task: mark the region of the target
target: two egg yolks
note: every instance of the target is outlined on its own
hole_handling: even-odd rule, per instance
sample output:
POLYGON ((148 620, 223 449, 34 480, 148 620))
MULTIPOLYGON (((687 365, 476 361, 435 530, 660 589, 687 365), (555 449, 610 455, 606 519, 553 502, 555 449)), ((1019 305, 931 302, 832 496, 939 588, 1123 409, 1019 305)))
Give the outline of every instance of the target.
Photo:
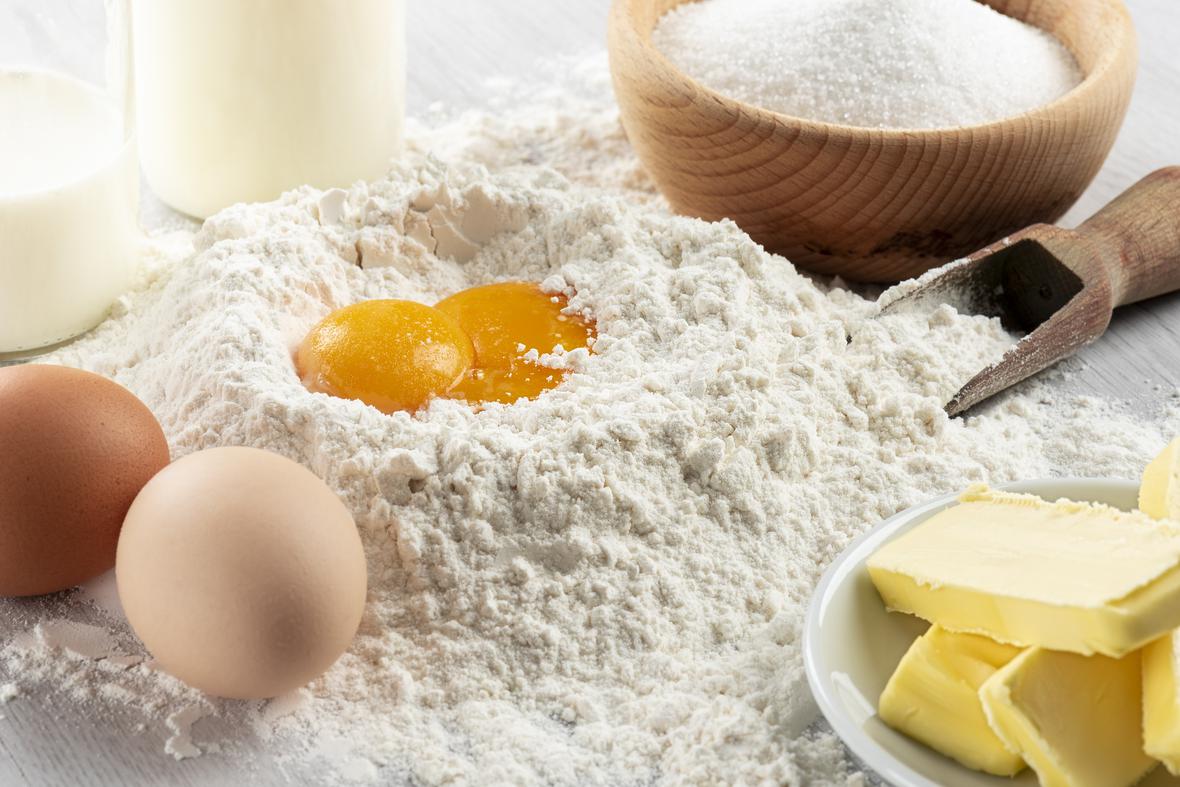
POLYGON ((566 351, 589 346, 594 326, 577 317, 562 313, 568 303, 564 297, 546 294, 534 283, 510 282, 467 289, 440 302, 434 307, 406 300, 377 300, 361 302, 333 312, 313 328, 297 350, 296 361, 299 373, 308 389, 346 399, 357 399, 386 412, 419 410, 435 397, 462 398, 474 404, 494 402, 509 404, 523 398, 533 398, 562 382, 566 372, 541 365, 524 357, 530 349, 545 355, 561 345, 566 351))

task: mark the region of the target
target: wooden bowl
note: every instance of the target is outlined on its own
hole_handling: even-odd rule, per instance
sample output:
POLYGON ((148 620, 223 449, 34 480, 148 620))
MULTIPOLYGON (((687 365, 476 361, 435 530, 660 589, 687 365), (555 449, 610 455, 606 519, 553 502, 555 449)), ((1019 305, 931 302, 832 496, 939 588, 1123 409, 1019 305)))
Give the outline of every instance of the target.
POLYGON ((1075 202, 1096 175, 1114 143, 1131 96, 1137 63, 1136 37, 1131 19, 1121 0, 984 0, 992 8, 1053 33, 1072 51, 1086 76, 1082 84, 1057 101, 1013 118, 982 125, 930 130, 883 130, 817 122, 776 113, 723 96, 682 73, 654 47, 650 35, 663 14, 687 0, 614 0, 610 13, 609 44, 612 75, 625 129, 643 163, 675 211, 709 220, 732 219, 756 241, 809 270, 860 281, 893 282, 972 252, 1030 224, 1055 221, 1075 202))

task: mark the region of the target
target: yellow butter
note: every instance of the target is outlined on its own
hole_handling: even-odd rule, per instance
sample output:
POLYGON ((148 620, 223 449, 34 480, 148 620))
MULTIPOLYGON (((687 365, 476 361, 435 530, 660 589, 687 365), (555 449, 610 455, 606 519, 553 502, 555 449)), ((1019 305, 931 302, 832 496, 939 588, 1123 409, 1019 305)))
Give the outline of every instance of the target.
POLYGON ((1088 656, 1031 648, 1007 664, 985 682, 979 692, 990 726, 1008 747, 1018 752, 1039 777, 1041 787, 1129 787, 1145 775, 1156 763, 1143 752, 1141 732, 1141 660, 1139 651, 1117 660, 1099 655, 1088 656))
POLYGON ((1143 718, 1144 746, 1147 753, 1164 764, 1172 774, 1180 775, 1180 689, 1177 682, 1180 666, 1177 662, 1177 654, 1180 650, 1180 633, 1175 632, 1147 646, 1142 650, 1143 668, 1143 718))
POLYGON ((1176 438, 1146 469, 1141 484, 1139 495, 1139 508, 1148 515, 1159 519, 1180 517, 1180 438, 1176 438))
POLYGON ((878 715, 888 725, 970 768, 1000 776, 1013 776, 1025 767, 1023 759, 1006 748, 988 724, 978 694, 981 685, 997 671, 1021 653, 1020 649, 974 635, 950 632, 936 625, 914 642, 899 664, 880 697, 878 715))
POLYGON ((963 494, 959 502, 883 546, 868 561, 868 572, 889 609, 910 613, 952 630, 980 634, 1001 642, 1088 654, 1096 652, 1118 658, 1180 626, 1180 526, 1158 522, 1140 512, 1122 512, 1111 507, 1063 501, 1049 503, 1038 498, 975 487, 963 494))
MULTIPOLYGON (((1177 655, 1180 650, 1180 632, 1174 632, 1146 646, 1143 652, 1143 696, 1144 710, 1143 723, 1145 751, 1163 763, 1172 774, 1180 775, 1180 668, 1177 655)), ((1140 489, 1139 504, 1141 510, 1152 517, 1177 519, 1180 515, 1180 439, 1176 439, 1146 468, 1140 489)))

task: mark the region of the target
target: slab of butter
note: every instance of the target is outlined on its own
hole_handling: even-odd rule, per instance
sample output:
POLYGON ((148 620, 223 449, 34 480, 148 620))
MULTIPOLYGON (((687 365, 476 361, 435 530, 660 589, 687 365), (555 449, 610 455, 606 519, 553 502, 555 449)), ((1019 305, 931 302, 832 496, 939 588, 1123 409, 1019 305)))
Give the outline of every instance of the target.
POLYGON ((1142 479, 1139 495, 1139 508, 1146 514, 1158 519, 1175 519, 1180 516, 1180 438, 1177 438, 1147 466, 1142 479))
POLYGON ((880 696, 878 714, 886 724, 972 769, 1000 776, 1013 776, 1025 768, 1023 758, 1008 749, 992 730, 985 716, 978 693, 983 683, 1022 652, 1019 648, 998 643, 976 635, 950 632, 935 624, 909 648, 880 696))
MULTIPOLYGON (((1147 646, 1143 651, 1144 746, 1147 753, 1164 763, 1171 773, 1180 775, 1180 662, 1176 659, 1180 649, 1180 632, 1174 632, 1147 646)), ((1139 507, 1145 513, 1155 518, 1180 518, 1180 438, 1168 446, 1146 469, 1140 489, 1139 507)))
POLYGON ((872 580, 889 609, 913 614, 952 630, 980 634, 1001 642, 1087 654, 1124 655, 1180 626, 1180 525, 1104 506, 1062 501, 1051 504, 1033 496, 999 492, 981 486, 970 489, 953 505, 881 547, 866 563, 872 580))
POLYGON ((1142 652, 1143 666, 1143 723, 1144 747, 1147 754, 1162 762, 1173 775, 1180 775, 1180 684, 1177 677, 1180 673, 1180 662, 1176 661, 1180 649, 1180 632, 1174 632, 1143 648, 1142 652))
POLYGON ((1144 753, 1141 732, 1141 659, 1139 651, 1117 660, 1099 655, 1087 656, 1032 648, 1022 653, 986 681, 979 692, 990 726, 1008 747, 1018 752, 1037 774, 1041 787, 1130 787, 1157 764, 1144 753))

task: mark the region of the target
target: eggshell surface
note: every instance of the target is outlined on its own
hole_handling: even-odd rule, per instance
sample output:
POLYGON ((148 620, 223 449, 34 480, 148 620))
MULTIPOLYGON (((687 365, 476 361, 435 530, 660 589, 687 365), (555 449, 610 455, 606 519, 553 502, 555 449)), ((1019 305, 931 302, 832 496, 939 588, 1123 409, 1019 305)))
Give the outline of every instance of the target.
POLYGON ((116 573, 120 597, 131 626, 164 669, 194 687, 217 696, 244 699, 270 698, 302 686, 324 672, 347 648, 357 631, 365 603, 367 574, 363 548, 350 512, 326 484, 304 467, 276 454, 249 448, 215 448, 184 457, 156 476, 142 491, 130 509, 119 541, 116 573))
POLYGON ((169 460, 168 444, 159 423, 148 408, 128 390, 104 377, 72 368, 40 365, 0 368, 0 596, 34 596, 70 588, 109 570, 115 564, 117 542, 124 517, 139 491, 169 460))

